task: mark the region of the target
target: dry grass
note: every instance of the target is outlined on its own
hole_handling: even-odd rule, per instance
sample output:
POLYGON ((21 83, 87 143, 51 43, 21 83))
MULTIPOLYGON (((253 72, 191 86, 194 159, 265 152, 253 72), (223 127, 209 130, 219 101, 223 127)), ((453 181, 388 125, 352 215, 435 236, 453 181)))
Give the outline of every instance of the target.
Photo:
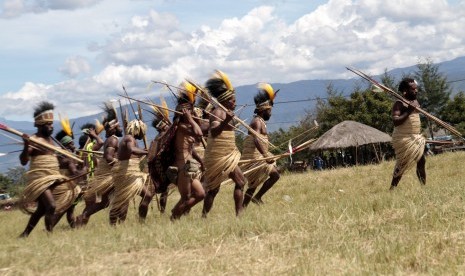
MULTIPOLYGON (((18 211, 0 213, 0 234, 3 239, 0 252, 0 275, 31 274, 62 275, 66 274, 107 275, 146 274, 153 275, 221 274, 230 275, 247 274, 258 275, 281 274, 293 275, 354 274, 462 274, 465 269, 465 210, 462 166, 465 154, 460 151, 427 158, 428 185, 421 187, 413 171, 408 172, 395 191, 388 191, 393 165, 391 161, 374 166, 367 166, 301 174, 284 175, 273 189, 263 198, 268 204, 259 207, 252 204, 241 218, 236 219, 234 215, 231 185, 223 187, 208 218, 200 219, 200 206, 196 206, 188 216, 175 223, 170 222, 168 216, 151 211, 145 225, 138 224, 133 206, 127 222, 115 228, 108 226, 108 211, 101 212, 91 218, 89 225, 85 229, 70 230, 63 219, 52 235, 46 235, 42 220, 28 239, 16 239, 29 218, 18 211)), ((175 203, 178 194, 173 194, 168 203, 168 210, 175 203)))

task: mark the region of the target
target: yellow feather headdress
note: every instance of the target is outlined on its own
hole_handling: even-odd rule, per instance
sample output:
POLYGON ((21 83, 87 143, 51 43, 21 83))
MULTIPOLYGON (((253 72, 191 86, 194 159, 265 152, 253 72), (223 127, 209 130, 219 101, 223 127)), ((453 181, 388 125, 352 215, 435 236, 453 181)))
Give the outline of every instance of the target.
POLYGON ((273 102, 275 97, 275 93, 274 90, 270 84, 266 83, 259 83, 258 85, 258 89, 265 91, 268 95, 269 99, 273 102))
POLYGON ((59 116, 59 117, 61 125, 63 130, 68 136, 73 137, 73 133, 71 127, 70 122, 67 116, 63 116, 63 118, 60 113, 59 116))
POLYGON ((216 98, 220 102, 222 102, 234 97, 235 93, 234 87, 232 86, 231 82, 226 74, 219 70, 215 70, 215 72, 211 78, 206 82, 206 87, 212 96, 216 98))
POLYGON ((183 93, 186 96, 190 103, 195 103, 195 101, 196 95, 198 91, 196 87, 189 82, 188 81, 184 81, 181 85, 182 90, 180 90, 181 97, 183 93))
POLYGON ((234 89, 227 75, 223 72, 219 70, 215 70, 216 73, 218 77, 219 78, 223 80, 228 90, 234 90, 234 89))

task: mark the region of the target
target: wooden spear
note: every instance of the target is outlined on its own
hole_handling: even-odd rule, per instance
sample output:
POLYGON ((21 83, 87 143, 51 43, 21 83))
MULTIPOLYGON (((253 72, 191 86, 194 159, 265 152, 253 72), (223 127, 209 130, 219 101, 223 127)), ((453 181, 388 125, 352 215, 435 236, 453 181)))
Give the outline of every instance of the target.
POLYGON ((279 159, 283 157, 285 157, 303 150, 309 147, 311 144, 312 143, 318 139, 311 139, 293 148, 291 152, 288 152, 277 155, 262 158, 256 159, 239 160, 239 164, 254 162, 259 161, 265 161, 275 159, 279 159))
MULTIPOLYGON (((52 151, 58 154, 71 158, 80 163, 83 163, 83 160, 82 160, 77 156, 71 153, 70 152, 54 146, 50 144, 46 143, 43 142, 33 137, 28 137, 27 140, 33 143, 38 146, 52 151)), ((0 129, 11 133, 18 136, 23 137, 24 133, 9 127, 3 124, 0 124, 0 129)))
MULTIPOLYGON (((147 151, 148 147, 147 144, 148 146, 147 140, 146 133, 143 133, 143 139, 144 147, 147 151)), ((139 118, 142 122, 143 120, 142 110, 140 104, 141 103, 138 103, 138 108, 139 118)))

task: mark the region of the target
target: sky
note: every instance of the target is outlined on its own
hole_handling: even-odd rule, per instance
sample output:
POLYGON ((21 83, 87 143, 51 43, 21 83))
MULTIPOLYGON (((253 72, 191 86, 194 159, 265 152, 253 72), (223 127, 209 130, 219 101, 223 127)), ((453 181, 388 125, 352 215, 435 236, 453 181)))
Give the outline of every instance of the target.
POLYGON ((102 102, 117 98, 124 85, 132 97, 157 99, 160 93, 168 93, 159 85, 151 85, 151 81, 165 81, 175 86, 188 77, 203 85, 216 68, 226 73, 234 86, 253 84, 260 82, 287 83, 299 80, 349 78, 355 77, 344 68, 350 65, 371 74, 381 73, 385 70, 414 65, 426 57, 437 63, 465 55, 465 0, 421 0, 392 0, 388 1, 366 0, 246 0, 191 0, 0 0, 0 117, 12 120, 32 120, 33 107, 40 101, 45 100, 55 103, 57 112, 72 118, 99 113, 102 102))

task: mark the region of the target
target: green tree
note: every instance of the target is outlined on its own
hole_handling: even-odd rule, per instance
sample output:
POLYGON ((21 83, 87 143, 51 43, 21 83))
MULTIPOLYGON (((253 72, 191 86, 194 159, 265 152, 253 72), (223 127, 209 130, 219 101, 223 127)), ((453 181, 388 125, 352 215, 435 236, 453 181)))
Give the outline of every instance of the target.
MULTIPOLYGON (((439 72, 439 66, 433 63, 429 58, 424 61, 417 64, 418 71, 414 74, 419 84, 419 88, 418 99, 423 109, 435 116, 438 116, 443 110, 450 99, 451 89, 445 76, 439 72)), ((433 137, 433 126, 428 119, 427 124, 431 137, 433 137)))
POLYGON ((391 118, 391 114, 392 102, 386 93, 380 92, 373 92, 371 87, 363 89, 359 87, 355 87, 348 99, 332 89, 332 86, 328 86, 328 97, 327 101, 320 100, 317 104, 316 110, 318 122, 321 122, 321 130, 320 134, 324 133, 335 125, 343 121, 348 120, 356 121, 368 125, 385 132, 392 132, 393 126, 391 118))
POLYGON ((442 119, 448 123, 454 126, 457 130, 463 134, 465 134, 465 92, 461 91, 453 97, 453 99, 446 103, 440 114, 442 119))
POLYGON ((9 187, 8 192, 13 196, 18 195, 24 188, 26 184, 26 180, 25 176, 26 170, 23 166, 18 166, 13 168, 9 168, 6 174, 6 177, 10 179, 12 183, 9 187))
POLYGON ((10 192, 9 191, 13 182, 11 179, 4 175, 0 173, 0 193, 10 192))

